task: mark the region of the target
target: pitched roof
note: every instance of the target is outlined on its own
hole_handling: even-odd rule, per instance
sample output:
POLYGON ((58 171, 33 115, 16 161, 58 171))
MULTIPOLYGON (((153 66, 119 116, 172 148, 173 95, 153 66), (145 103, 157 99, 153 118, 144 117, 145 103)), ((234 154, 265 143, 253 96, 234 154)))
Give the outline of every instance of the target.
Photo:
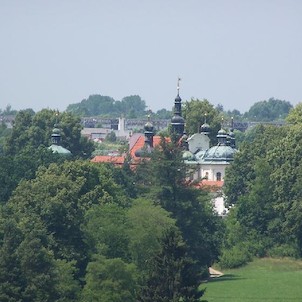
MULTIPOLYGON (((140 159, 141 158, 135 156, 135 152, 144 147, 145 141, 145 137, 144 135, 140 135, 135 137, 131 144, 132 146, 129 151, 130 155, 133 160, 133 164, 136 164, 140 159)), ((90 161, 95 162, 112 163, 114 164, 121 165, 123 164, 125 160, 125 156, 96 156, 90 161)), ((153 139, 153 146, 155 147, 159 145, 161 141, 161 136, 154 136, 153 139)), ((170 141, 170 138, 166 138, 167 141, 170 141)))
POLYGON ((213 192, 217 191, 223 187, 224 181, 213 181, 205 179, 202 179, 201 181, 194 185, 196 188, 208 190, 212 192, 213 192))
POLYGON ((121 165, 124 164, 125 158, 124 156, 96 156, 90 161, 94 162, 99 163, 97 162, 108 163, 112 163, 117 165, 121 165))
MULTIPOLYGON (((135 142, 134 143, 132 147, 129 151, 130 151, 130 155, 134 160, 138 160, 140 158, 135 156, 135 152, 144 147, 145 141, 145 136, 139 136, 135 142)), ((159 145, 161 141, 161 136, 153 136, 153 146, 155 147, 159 145)))

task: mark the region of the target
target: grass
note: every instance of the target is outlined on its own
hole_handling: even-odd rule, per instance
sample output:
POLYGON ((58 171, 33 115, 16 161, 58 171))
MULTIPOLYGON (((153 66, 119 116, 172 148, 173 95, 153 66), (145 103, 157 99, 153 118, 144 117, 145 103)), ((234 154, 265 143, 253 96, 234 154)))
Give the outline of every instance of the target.
POLYGON ((287 259, 278 259, 264 258, 254 260, 253 262, 242 268, 227 270, 223 271, 224 275, 218 278, 214 278, 201 285, 202 289, 206 288, 206 292, 201 301, 227 301, 237 302, 254 301, 302 301, 302 261, 298 261, 287 259))

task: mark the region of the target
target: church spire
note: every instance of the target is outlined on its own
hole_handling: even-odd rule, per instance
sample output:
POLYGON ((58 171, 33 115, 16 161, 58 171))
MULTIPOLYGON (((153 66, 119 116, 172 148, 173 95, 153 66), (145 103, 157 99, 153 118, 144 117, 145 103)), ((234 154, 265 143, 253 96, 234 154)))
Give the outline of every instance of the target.
POLYGON ((179 93, 180 87, 180 83, 181 79, 179 78, 178 77, 177 86, 177 95, 175 99, 174 106, 174 115, 171 120, 171 135, 173 139, 173 140, 178 141, 179 138, 182 137, 182 136, 184 132, 184 127, 185 123, 183 118, 182 116, 181 103, 181 99, 179 93))

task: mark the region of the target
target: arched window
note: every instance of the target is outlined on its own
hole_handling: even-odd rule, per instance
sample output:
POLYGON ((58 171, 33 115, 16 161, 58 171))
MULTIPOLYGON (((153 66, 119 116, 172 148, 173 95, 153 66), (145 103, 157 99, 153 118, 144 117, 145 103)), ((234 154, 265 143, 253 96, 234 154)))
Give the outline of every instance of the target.
POLYGON ((209 173, 207 171, 205 174, 205 179, 208 179, 209 173))
POLYGON ((221 172, 217 172, 216 175, 216 179, 217 181, 221 181, 221 172))

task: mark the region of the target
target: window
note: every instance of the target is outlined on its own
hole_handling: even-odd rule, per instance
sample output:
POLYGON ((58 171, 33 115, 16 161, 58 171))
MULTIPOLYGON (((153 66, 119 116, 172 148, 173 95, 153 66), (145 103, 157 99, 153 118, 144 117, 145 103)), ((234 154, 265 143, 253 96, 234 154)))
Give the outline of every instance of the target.
POLYGON ((221 181, 221 172, 217 172, 216 175, 216 179, 217 181, 221 181))
POLYGON ((205 174, 205 179, 208 179, 209 173, 207 171, 205 174))

